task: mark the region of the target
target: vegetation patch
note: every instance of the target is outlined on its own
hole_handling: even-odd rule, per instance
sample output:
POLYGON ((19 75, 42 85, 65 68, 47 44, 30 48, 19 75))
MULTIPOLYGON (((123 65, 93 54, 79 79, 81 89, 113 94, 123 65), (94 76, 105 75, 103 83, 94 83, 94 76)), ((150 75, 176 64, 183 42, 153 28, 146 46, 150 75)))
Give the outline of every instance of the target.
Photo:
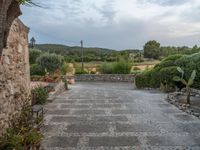
POLYGON ((192 87, 196 88, 200 88, 200 84, 199 86, 200 80, 200 66, 200 53, 195 53, 197 54, 187 55, 181 55, 179 54, 170 56, 166 58, 158 64, 152 69, 144 72, 136 76, 136 86, 139 88, 143 88, 147 87, 154 88, 159 88, 161 84, 164 85, 171 87, 175 87, 182 88, 186 86, 181 83, 182 82, 175 82, 173 79, 173 77, 179 75, 179 72, 177 71, 177 67, 181 67, 185 72, 184 77, 184 79, 188 80, 190 77, 193 70, 196 70, 197 74, 192 87))

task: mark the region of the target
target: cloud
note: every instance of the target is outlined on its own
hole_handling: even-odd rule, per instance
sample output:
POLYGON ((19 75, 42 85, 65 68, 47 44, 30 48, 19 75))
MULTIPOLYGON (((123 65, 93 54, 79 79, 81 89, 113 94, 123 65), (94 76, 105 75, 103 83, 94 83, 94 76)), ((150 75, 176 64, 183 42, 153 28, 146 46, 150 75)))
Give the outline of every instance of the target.
POLYGON ((45 7, 47 9, 35 7, 22 7, 23 15, 21 18, 31 30, 30 35, 36 37, 38 43, 59 43, 69 45, 75 45, 79 44, 80 40, 84 40, 86 46, 98 46, 118 49, 135 48, 139 48, 141 49, 146 41, 153 39, 160 41, 163 45, 187 45, 191 46, 196 44, 200 44, 200 40, 196 40, 200 37, 200 20, 199 16, 200 0, 192 0, 188 1, 184 0, 112 0, 57 0, 59 1, 51 0, 46 0, 42 1, 37 0, 39 4, 45 7))
POLYGON ((147 3, 147 2, 156 4, 160 5, 169 6, 177 5, 181 5, 187 2, 189 0, 142 0, 143 3, 147 3))

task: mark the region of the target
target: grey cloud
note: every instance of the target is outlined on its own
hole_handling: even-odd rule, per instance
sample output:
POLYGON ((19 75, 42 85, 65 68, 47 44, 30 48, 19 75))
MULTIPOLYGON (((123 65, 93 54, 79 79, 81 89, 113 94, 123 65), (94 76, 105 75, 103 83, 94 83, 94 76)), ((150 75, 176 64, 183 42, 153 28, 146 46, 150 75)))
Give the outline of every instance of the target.
MULTIPOLYGON (((142 0, 143 3, 150 2, 148 3, 153 3, 165 6, 166 6, 181 5, 187 2, 187 0, 142 0)), ((139 1, 141 0, 137 0, 139 1)))
MULTIPOLYGON (((129 17, 125 20, 124 18, 120 18, 117 23, 114 20, 114 19, 118 12, 113 4, 113 0, 109 2, 109 0, 105 1, 105 4, 101 6, 95 5, 95 1, 92 6, 90 2, 90 6, 95 10, 102 16, 102 20, 98 20, 92 13, 91 16, 85 18, 81 16, 82 11, 80 8, 84 1, 78 0, 79 1, 66 0, 64 5, 57 3, 54 9, 54 5, 53 1, 50 1, 49 5, 53 8, 51 9, 32 8, 22 7, 24 15, 20 18, 25 22, 25 24, 31 28, 30 37, 34 36, 38 43, 59 43, 69 45, 78 45, 80 40, 84 40, 85 46, 103 47, 119 49, 135 48, 139 48, 141 49, 146 41, 154 39, 160 41, 164 45, 191 45, 200 44, 199 37, 200 39, 200 33, 195 33, 195 36, 173 37, 169 35, 174 31, 170 28, 175 24, 167 25, 156 23, 157 22, 164 17, 167 17, 175 14, 168 12, 164 16, 160 16, 152 18, 153 21, 146 21, 141 18, 138 19, 129 17), (53 14, 58 10, 62 14, 53 14), (101 23, 105 23, 107 21, 105 25, 102 26, 101 23), (59 17, 64 14, 64 17, 59 17)), ((185 10, 185 14, 181 14, 186 20, 193 19, 198 21, 199 13, 199 7, 195 6, 197 8, 186 11, 185 10)), ((170 0, 167 0, 168 4, 170 3, 170 0)))
POLYGON ((116 11, 115 9, 114 11, 113 5, 114 1, 113 0, 110 0, 106 1, 106 2, 103 6, 103 7, 96 10, 100 10, 98 11, 104 16, 102 17, 107 18, 108 21, 113 21, 114 18, 117 12, 116 11))
POLYGON ((181 14, 182 20, 185 22, 194 22, 195 23, 200 22, 200 6, 194 6, 194 7, 185 11, 181 14))

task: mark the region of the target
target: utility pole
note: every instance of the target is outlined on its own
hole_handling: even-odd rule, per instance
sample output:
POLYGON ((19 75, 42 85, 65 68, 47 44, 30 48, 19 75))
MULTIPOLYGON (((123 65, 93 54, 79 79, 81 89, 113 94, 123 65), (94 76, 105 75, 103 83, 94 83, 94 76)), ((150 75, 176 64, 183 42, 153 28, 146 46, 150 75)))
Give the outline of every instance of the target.
POLYGON ((81 51, 82 57, 81 55, 82 59, 82 71, 84 71, 84 64, 83 60, 84 62, 83 57, 83 41, 81 39, 81 51))
POLYGON ((36 41, 34 37, 32 37, 30 41, 31 43, 30 47, 33 48, 34 48, 36 41))

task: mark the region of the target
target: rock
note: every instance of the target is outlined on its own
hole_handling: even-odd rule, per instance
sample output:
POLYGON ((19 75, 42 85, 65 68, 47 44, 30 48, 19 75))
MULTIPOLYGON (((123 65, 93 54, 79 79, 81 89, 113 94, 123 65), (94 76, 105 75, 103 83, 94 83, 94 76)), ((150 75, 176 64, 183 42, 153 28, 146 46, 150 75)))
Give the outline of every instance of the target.
MULTIPOLYGON (((4 107, 0 109, 2 110, 3 108, 3 113, 0 113, 0 117, 2 121, 0 123, 0 137, 5 127, 7 127, 11 120, 13 118, 20 112, 21 108, 21 104, 29 98, 30 88, 29 89, 30 81, 29 67, 28 56, 28 28, 24 26, 22 22, 18 19, 17 19, 13 21, 13 22, 7 38, 7 48, 2 50, 3 60, 3 61, 0 67, 0 87, 2 87, 0 91, 0 106, 4 107), (18 52, 18 47, 22 47, 20 48, 21 53, 18 52), (26 40, 23 40, 25 36, 26 40), (18 42, 15 41, 17 40, 18 42)), ((8 3, 9 0, 4 1, 8 3)), ((1 9, 1 4, 0 7, 1 9)))

